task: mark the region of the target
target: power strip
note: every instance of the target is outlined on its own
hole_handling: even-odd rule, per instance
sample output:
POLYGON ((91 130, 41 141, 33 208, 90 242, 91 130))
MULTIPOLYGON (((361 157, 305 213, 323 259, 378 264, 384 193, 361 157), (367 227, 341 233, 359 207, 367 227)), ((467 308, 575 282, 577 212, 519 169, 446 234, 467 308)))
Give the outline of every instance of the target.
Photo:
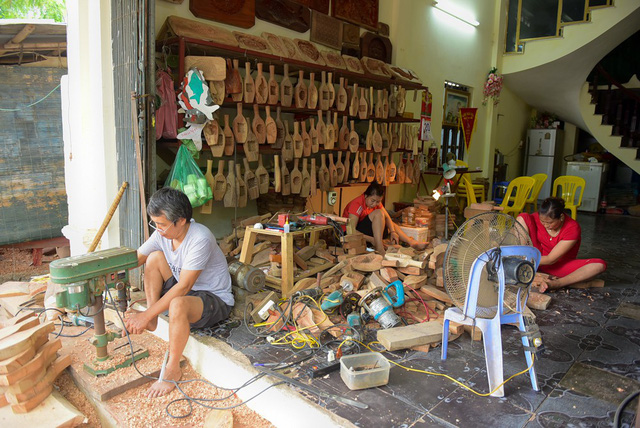
POLYGON ((339 370, 340 366, 340 359, 335 360, 330 362, 326 362, 326 361, 312 365, 308 370, 308 373, 311 378, 315 378, 322 377, 328 374, 339 370))

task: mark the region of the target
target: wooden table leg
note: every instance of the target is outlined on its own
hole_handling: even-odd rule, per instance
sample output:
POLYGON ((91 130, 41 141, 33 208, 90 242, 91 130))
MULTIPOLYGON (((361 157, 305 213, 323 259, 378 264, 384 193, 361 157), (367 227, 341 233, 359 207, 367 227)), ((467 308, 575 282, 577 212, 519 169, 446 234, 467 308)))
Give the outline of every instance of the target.
POLYGON ((245 263, 250 264, 252 260, 253 254, 253 250, 257 236, 257 231, 250 227, 245 228, 245 234, 243 240, 243 244, 239 260, 241 263, 245 263))
POLYGON ((319 233, 318 231, 314 231, 310 233, 309 247, 310 246, 314 246, 317 242, 319 237, 319 233))
POLYGON ((281 291, 283 296, 286 295, 293 286, 294 269, 293 250, 293 236, 288 233, 283 233, 281 240, 281 254, 282 260, 281 264, 282 268, 281 275, 281 291))

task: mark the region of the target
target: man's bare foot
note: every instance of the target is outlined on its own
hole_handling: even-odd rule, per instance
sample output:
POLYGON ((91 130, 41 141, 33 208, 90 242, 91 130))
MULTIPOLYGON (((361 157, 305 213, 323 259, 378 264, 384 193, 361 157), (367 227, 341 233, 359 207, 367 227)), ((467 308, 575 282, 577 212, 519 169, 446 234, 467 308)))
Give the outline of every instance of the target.
POLYGON ((170 369, 167 367, 164 374, 164 379, 163 381, 158 380, 148 389, 147 394, 147 398, 154 398, 158 397, 163 396, 169 393, 176 387, 175 383, 165 381, 165 380, 180 381, 182 373, 180 368, 176 369, 170 369))

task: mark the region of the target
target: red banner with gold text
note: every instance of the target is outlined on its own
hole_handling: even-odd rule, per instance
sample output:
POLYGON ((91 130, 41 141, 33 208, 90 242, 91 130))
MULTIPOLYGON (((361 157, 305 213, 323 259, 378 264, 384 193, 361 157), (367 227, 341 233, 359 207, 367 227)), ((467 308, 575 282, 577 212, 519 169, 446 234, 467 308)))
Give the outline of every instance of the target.
POLYGON ((471 139, 475 128, 477 116, 477 108, 460 108, 459 113, 460 117, 459 126, 462 127, 463 135, 467 151, 469 148, 471 139))

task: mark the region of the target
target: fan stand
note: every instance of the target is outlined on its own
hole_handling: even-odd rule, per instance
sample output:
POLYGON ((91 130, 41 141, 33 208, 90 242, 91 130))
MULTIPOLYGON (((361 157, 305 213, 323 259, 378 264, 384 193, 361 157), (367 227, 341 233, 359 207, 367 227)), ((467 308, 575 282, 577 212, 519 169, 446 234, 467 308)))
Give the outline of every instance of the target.
MULTIPOLYGON (((505 279, 504 270, 501 262, 498 272, 499 283, 498 306, 494 318, 481 318, 476 316, 480 280, 486 264, 495 249, 490 249, 477 258, 473 263, 463 311, 457 307, 453 307, 446 310, 444 316, 442 350, 441 359, 446 360, 448 346, 449 320, 465 325, 472 325, 478 327, 482 332, 490 394, 495 397, 504 397, 503 376, 503 367, 501 325, 505 324, 518 323, 520 332, 524 334, 527 330, 524 321, 521 295, 522 289, 517 290, 516 308, 513 313, 504 314, 504 301, 505 279)), ((539 251, 533 247, 527 246, 516 245, 500 247, 502 257, 511 256, 522 256, 533 262, 537 270, 541 256, 539 251)), ((533 364, 533 353, 534 345, 531 337, 523 334, 522 339, 526 361, 533 389, 539 391, 535 368, 533 364)))
POLYGON ((444 242, 448 242, 449 216, 449 202, 450 198, 454 197, 457 195, 454 193, 446 193, 441 196, 441 197, 445 199, 445 231, 444 242))

